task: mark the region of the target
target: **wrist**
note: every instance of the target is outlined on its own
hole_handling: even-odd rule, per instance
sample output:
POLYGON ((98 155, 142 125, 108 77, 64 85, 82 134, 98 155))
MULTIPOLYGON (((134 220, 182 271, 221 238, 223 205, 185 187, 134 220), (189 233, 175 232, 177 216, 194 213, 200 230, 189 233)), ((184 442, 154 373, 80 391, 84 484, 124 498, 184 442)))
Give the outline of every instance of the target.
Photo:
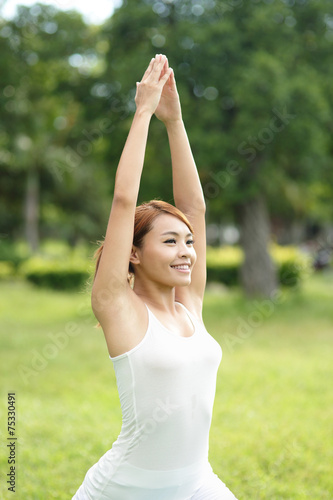
POLYGON ((163 121, 168 131, 170 130, 171 131, 175 128, 179 128, 179 126, 183 127, 184 123, 183 122, 182 116, 180 116, 180 117, 174 120, 163 121))
POLYGON ((135 115, 133 116, 140 118, 148 119, 150 120, 153 114, 148 108, 138 107, 135 112, 135 115))

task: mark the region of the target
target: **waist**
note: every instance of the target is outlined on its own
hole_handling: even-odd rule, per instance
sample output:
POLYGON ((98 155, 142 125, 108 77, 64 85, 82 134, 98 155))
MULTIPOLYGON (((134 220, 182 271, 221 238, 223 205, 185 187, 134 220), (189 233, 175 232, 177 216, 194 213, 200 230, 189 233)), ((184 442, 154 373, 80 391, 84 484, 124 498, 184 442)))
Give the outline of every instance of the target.
POLYGON ((181 468, 166 470, 156 470, 141 468, 134 465, 127 461, 120 462, 112 477, 112 481, 121 485, 126 485, 131 484, 131 486, 143 488, 161 488, 180 485, 191 484, 192 486, 196 484, 200 485, 208 472, 212 470, 211 466, 207 459, 205 459, 181 468))

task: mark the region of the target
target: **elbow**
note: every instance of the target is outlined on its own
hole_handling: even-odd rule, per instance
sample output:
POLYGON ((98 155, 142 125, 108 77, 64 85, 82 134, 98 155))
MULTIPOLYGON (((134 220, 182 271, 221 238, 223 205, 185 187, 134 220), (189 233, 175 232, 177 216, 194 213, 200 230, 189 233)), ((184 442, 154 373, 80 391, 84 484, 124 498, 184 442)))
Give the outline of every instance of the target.
POLYGON ((195 208, 196 208, 198 212, 205 213, 206 213, 206 204, 203 192, 202 192, 195 197, 195 208))
POLYGON ((205 214, 206 212, 206 204, 204 198, 200 204, 199 203, 198 209, 200 212, 205 214))
POLYGON ((134 196, 130 196, 128 192, 117 190, 116 192, 115 190, 113 197, 113 202, 111 203, 121 206, 132 206, 134 200, 134 205, 136 205, 137 198, 134 196))
POLYGON ((201 199, 197 198, 189 205, 189 204, 180 206, 176 205, 184 212, 182 213, 199 214, 205 214, 206 212, 206 204, 204 198, 201 199))
POLYGON ((206 206, 205 204, 201 204, 194 207, 190 210, 189 210, 191 213, 205 215, 206 213, 206 206))

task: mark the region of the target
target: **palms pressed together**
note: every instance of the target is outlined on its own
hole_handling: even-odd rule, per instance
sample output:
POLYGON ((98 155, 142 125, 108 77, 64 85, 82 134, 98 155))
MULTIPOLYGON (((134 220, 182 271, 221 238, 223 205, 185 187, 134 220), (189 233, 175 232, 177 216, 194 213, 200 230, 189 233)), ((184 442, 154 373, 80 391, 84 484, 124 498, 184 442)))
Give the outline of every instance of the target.
MULTIPOLYGON (((166 124, 167 123, 183 119, 182 116, 180 102, 173 71, 172 71, 168 79, 163 88, 160 99, 159 103, 155 111, 155 114, 157 118, 166 124)), ((160 78, 162 78, 167 72, 169 68, 167 59, 162 70, 160 78)))

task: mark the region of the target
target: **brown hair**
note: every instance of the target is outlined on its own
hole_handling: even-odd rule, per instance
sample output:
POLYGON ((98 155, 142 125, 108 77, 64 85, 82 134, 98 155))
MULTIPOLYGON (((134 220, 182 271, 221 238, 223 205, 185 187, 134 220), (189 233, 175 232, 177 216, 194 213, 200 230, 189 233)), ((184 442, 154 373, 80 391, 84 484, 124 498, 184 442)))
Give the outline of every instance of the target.
MULTIPOLYGON (((154 221, 160 214, 165 213, 172 215, 176 217, 188 226, 192 234, 194 233, 193 228, 186 216, 176 207, 162 200, 155 199, 144 203, 136 207, 135 213, 134 226, 133 245, 138 248, 142 248, 144 236, 152 229, 153 223, 154 221)), ((95 252, 94 257, 96 260, 96 265, 94 279, 96 276, 102 253, 104 246, 104 242, 99 241, 100 246, 95 252)), ((131 285, 134 273, 134 269, 131 263, 129 261, 128 280, 131 285)))

